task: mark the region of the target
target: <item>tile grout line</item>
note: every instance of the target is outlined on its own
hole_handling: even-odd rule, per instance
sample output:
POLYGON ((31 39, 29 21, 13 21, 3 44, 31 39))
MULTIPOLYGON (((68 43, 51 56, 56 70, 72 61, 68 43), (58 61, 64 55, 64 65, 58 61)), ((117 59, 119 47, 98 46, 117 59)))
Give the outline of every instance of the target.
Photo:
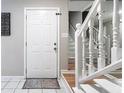
POLYGON ((2 81, 4 82, 8 82, 4 85, 3 90, 4 90, 6 86, 7 86, 10 81, 2 81))
MULTIPOLYGON (((27 93, 29 93, 29 89, 27 89, 27 93)), ((24 84, 25 84, 26 80, 25 79, 24 84)), ((24 86, 24 85, 23 85, 23 86, 24 86)))
POLYGON ((56 92, 57 93, 57 89, 55 90, 56 92))
POLYGON ((29 89, 28 88, 27 93, 29 93, 29 89))
POLYGON ((18 86, 21 81, 22 80, 20 80, 17 85, 16 88, 15 87, 13 93, 15 93, 16 90, 18 86))

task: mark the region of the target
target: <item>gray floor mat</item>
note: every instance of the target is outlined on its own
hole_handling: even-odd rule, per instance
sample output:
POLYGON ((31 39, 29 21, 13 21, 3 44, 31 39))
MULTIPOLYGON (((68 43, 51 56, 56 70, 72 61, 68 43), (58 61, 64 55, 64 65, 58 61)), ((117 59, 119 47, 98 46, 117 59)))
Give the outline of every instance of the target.
POLYGON ((23 89, 60 89, 59 83, 58 83, 57 79, 26 79, 26 81, 23 87, 23 89))

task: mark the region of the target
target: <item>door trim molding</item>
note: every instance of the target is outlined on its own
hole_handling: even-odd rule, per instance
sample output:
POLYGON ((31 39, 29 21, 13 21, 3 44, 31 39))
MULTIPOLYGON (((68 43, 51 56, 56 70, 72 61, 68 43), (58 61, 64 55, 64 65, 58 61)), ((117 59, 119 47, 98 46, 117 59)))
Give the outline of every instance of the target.
MULTIPOLYGON (((27 78, 27 45, 26 47, 27 41, 27 27, 26 23, 28 22, 26 22, 27 16, 27 10, 41 9, 49 9, 47 10, 52 9, 53 9, 57 10, 58 14, 60 12, 60 8, 58 7, 24 7, 24 77, 27 78)), ((57 30, 58 28, 57 35, 57 44, 58 42, 57 47, 57 60, 56 58, 57 62, 57 78, 60 78, 61 74, 61 70, 60 66, 61 68, 60 63, 60 16, 57 16, 58 21, 57 30)))

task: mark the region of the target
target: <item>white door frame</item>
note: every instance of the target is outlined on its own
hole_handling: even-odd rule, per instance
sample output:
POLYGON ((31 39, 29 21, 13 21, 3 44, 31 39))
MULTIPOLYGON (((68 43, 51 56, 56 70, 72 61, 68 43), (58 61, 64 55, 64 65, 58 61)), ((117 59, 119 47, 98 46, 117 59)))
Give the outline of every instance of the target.
MULTIPOLYGON (((60 12, 60 8, 56 7, 25 7, 24 10, 24 77, 27 78, 27 27, 26 23, 28 22, 26 22, 27 16, 27 10, 43 9, 56 9, 58 13, 60 12)), ((61 73, 60 66, 60 26, 59 28, 60 24, 60 16, 57 16, 58 20, 58 24, 57 28, 58 26, 57 37, 57 49, 56 53, 57 59, 56 58, 57 64, 57 78, 60 78, 61 73)))

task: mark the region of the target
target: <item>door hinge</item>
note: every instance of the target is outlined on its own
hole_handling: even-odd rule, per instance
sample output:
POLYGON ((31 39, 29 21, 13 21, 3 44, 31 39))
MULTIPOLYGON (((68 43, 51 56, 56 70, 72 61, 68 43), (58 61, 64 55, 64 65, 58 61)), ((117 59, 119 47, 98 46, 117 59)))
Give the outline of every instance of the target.
POLYGON ((27 14, 26 16, 26 21, 27 19, 27 14))
POLYGON ((27 42, 25 44, 27 47, 27 42))
POLYGON ((56 13, 56 15, 62 15, 62 13, 56 13))

